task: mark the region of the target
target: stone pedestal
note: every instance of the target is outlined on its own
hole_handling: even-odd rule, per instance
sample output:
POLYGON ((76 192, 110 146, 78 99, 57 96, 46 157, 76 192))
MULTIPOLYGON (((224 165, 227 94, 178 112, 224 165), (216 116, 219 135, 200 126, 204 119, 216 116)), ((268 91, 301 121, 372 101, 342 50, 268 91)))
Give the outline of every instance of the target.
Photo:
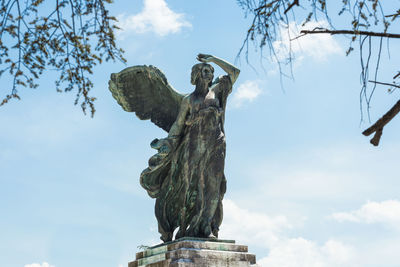
POLYGON ((249 266, 256 267, 256 256, 248 253, 248 247, 243 245, 236 245, 234 240, 205 239, 199 238, 189 238, 185 237, 177 240, 152 247, 136 254, 136 260, 128 264, 128 267, 190 267, 195 266, 230 267, 247 267, 249 266))

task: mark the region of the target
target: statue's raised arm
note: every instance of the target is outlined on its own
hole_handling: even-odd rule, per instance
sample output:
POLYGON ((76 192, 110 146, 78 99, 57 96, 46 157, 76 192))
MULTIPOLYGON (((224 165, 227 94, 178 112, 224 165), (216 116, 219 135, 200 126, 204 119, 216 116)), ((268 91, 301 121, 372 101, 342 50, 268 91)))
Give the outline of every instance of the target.
POLYGON ((203 54, 199 53, 201 54, 198 54, 197 58, 200 62, 207 63, 211 62, 216 64, 224 70, 229 76, 231 80, 231 81, 233 85, 236 81, 240 73, 240 70, 233 65, 226 61, 217 57, 211 55, 203 54))
POLYGON ((233 84, 237 79, 240 71, 233 65, 219 58, 204 54, 199 54, 197 58, 201 63, 195 64, 192 68, 190 79, 191 83, 195 87, 193 92, 188 95, 179 94, 168 83, 161 71, 151 66, 134 66, 112 75, 109 84, 110 91, 119 104, 128 112, 135 112, 138 117, 144 120, 149 119, 169 133, 165 138, 152 140, 151 147, 157 150, 156 154, 149 159, 149 166, 140 174, 140 182, 151 198, 156 198, 155 212, 158 223, 158 229, 164 242, 170 241, 174 238, 191 237, 216 238, 222 221, 222 201, 226 188, 226 181, 224 173, 224 166, 226 145, 225 141, 224 122, 226 103, 233 84), (228 74, 214 79, 214 67, 207 63, 213 63, 222 68, 228 74), (174 237, 173 233, 178 227, 179 229, 174 237))

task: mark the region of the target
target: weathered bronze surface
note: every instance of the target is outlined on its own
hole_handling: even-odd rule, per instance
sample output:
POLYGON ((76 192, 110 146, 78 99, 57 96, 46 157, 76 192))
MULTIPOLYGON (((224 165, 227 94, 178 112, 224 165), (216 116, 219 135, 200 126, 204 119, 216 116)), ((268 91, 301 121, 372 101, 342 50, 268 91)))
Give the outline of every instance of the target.
POLYGON ((159 152, 149 159, 149 166, 141 173, 140 182, 152 198, 156 198, 155 212, 162 241, 167 242, 172 240, 174 231, 179 228, 175 238, 188 237, 217 237, 223 215, 222 208, 222 201, 226 188, 226 181, 224 173, 225 149, 224 118, 227 99, 239 74, 239 70, 228 62, 210 55, 199 54, 197 58, 201 63, 192 66, 191 83, 196 86, 194 92, 188 95, 179 94, 169 85, 163 73, 153 66, 136 66, 125 69, 119 73, 110 75, 109 88, 117 102, 128 112, 135 112, 140 119, 148 119, 169 133, 166 138, 153 140, 150 146, 159 152), (213 68, 208 62, 214 63, 223 69, 228 75, 219 77, 213 81, 213 68))

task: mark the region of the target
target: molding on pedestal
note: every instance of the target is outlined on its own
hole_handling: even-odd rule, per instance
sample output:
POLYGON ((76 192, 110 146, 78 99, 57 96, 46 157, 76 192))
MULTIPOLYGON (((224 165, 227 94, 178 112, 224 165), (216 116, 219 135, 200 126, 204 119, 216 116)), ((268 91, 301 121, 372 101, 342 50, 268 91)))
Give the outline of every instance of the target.
POLYGON ((235 267, 247 267, 249 266, 256 267, 256 258, 254 254, 248 254, 248 247, 244 245, 237 245, 234 240, 228 240, 210 239, 186 237, 173 241, 154 246, 136 254, 136 260, 128 264, 128 267, 174 267, 183 266, 187 267, 192 266, 235 267))

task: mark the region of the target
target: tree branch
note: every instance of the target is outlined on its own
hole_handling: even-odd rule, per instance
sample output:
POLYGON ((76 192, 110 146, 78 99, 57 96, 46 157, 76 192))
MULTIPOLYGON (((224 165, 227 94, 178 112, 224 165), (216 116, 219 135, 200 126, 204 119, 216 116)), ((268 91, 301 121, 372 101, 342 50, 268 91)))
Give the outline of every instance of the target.
POLYGON ((304 35, 309 34, 320 34, 322 33, 334 35, 341 34, 364 35, 369 36, 383 37, 392 38, 400 38, 400 34, 396 34, 380 32, 363 31, 347 30, 331 30, 325 29, 317 28, 313 30, 302 30, 300 33, 304 35))
POLYGON ((105 4, 110 4, 112 0, 54 0, 55 7, 50 9, 44 6, 45 0, 0 0, 0 79, 11 75, 12 81, 12 90, 2 101, 0 97, 0 107, 14 98, 18 100, 17 90, 21 87, 37 88, 39 79, 45 70, 56 70, 59 74, 55 81, 57 91, 70 91, 76 88, 77 92, 75 103, 81 102, 82 109, 85 113, 86 106, 90 106, 92 116, 95 110, 93 103, 95 99, 88 94, 93 87, 90 77, 96 64, 108 59, 126 61, 123 57, 123 50, 118 48, 115 42, 116 17, 110 16, 105 4))
POLYGON ((376 123, 367 129, 362 133, 363 135, 368 136, 375 132, 375 133, 374 137, 369 142, 375 146, 378 146, 383 130, 384 126, 392 120, 400 111, 400 99, 387 113, 383 115, 383 117, 379 119, 376 123))
POLYGON ((392 86, 398 88, 400 88, 400 86, 396 84, 386 83, 382 82, 374 81, 369 80, 369 82, 377 84, 384 85, 392 86))
POLYGON ((295 5, 299 6, 299 0, 294 0, 288 7, 284 12, 285 15, 291 8, 293 8, 294 4, 295 5))
POLYGON ((267 8, 272 6, 273 3, 274 5, 274 3, 279 1, 280 0, 276 0, 272 1, 266 4, 260 6, 253 10, 256 12, 260 11, 262 9, 267 8))

